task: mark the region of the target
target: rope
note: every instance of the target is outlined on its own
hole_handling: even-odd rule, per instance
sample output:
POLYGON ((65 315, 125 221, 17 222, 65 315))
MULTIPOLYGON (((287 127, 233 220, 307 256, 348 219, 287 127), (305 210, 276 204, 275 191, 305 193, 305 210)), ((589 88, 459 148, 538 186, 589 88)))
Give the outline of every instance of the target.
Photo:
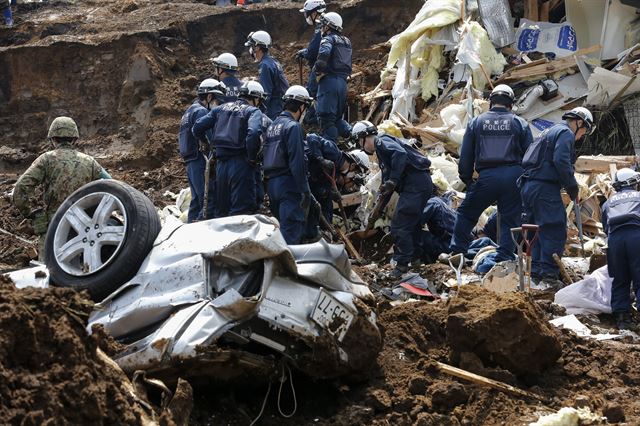
POLYGON ((297 400, 292 378, 292 372, 290 368, 287 364, 283 364, 282 373, 280 380, 280 383, 277 402, 280 415, 285 418, 290 418, 294 416, 297 410, 297 400), (281 394, 284 382, 286 381, 285 370, 285 366, 288 371, 289 375, 289 380, 293 397, 293 406, 294 404, 293 410, 290 414, 286 414, 282 411, 281 406, 281 394))
POLYGON ((258 415, 250 424, 250 426, 254 426, 257 422, 262 416, 263 415, 271 388, 271 382, 269 382, 267 391, 262 404, 261 409, 258 415))

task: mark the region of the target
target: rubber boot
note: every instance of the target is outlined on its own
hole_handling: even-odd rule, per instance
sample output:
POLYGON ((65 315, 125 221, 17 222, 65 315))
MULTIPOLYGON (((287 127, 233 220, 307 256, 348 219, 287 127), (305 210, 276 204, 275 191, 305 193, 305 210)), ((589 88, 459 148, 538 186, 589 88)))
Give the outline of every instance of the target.
POLYGON ((402 265, 398 264, 392 271, 389 276, 393 279, 397 279, 401 278, 404 274, 408 272, 408 268, 409 269, 407 265, 402 265))
POLYGON ((619 312, 614 314, 617 326, 619 330, 630 330, 632 329, 634 325, 631 316, 631 314, 627 312, 619 312))

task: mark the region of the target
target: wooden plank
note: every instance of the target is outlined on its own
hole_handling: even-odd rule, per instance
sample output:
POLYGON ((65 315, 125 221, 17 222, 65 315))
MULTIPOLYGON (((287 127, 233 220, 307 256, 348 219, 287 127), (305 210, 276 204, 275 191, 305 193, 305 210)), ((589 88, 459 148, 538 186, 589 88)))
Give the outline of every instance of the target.
MULTIPOLYGON (((347 194, 342 196, 342 202, 344 207, 346 207, 360 204, 362 200, 362 195, 358 192, 353 192, 355 193, 347 194)), ((334 210, 339 208, 338 204, 334 201, 333 204, 334 210)))
POLYGON ((545 1, 540 5, 539 12, 539 21, 544 22, 549 22, 550 3, 549 1, 545 1))
POLYGON ((611 163, 609 166, 610 176, 613 183, 616 179, 617 171, 617 166, 615 163, 611 163))
POLYGON ((610 165, 613 164, 619 168, 632 166, 635 162, 636 157, 632 156, 581 156, 576 160, 575 167, 575 171, 579 173, 610 173, 610 165))
POLYGON ((538 0, 525 0, 524 3, 524 16, 525 18, 535 22, 539 21, 538 16, 538 0))
POLYGON ((540 401, 546 401, 546 398, 540 395, 520 389, 508 384, 484 377, 437 361, 437 365, 440 371, 446 374, 469 381, 475 384, 490 387, 497 390, 514 395, 522 397, 529 398, 540 401))
POLYGON ((586 55, 597 52, 601 49, 602 45, 596 45, 584 49, 580 49, 572 55, 554 60, 547 63, 528 67, 524 66, 519 69, 515 68, 506 72, 495 82, 501 82, 531 78, 551 74, 577 66, 576 58, 577 56, 586 55))

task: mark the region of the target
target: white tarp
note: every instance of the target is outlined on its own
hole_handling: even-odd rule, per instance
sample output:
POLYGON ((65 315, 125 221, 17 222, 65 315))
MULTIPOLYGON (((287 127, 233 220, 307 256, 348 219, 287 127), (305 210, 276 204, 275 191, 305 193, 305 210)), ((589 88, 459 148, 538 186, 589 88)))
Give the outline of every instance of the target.
POLYGON ((612 278, 609 277, 607 266, 603 266, 583 279, 562 289, 555 294, 554 302, 565 307, 568 314, 588 314, 611 313, 611 294, 612 278))

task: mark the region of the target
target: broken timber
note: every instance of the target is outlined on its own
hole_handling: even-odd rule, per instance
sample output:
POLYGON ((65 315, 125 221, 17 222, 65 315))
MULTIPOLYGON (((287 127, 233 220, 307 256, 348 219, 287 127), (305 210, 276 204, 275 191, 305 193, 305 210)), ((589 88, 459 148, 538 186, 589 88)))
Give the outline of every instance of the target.
POLYGON ((636 156, 600 156, 581 156, 576 160, 575 167, 575 171, 578 173, 609 173, 611 169, 612 164, 619 168, 629 167, 634 165, 636 161, 636 156))

